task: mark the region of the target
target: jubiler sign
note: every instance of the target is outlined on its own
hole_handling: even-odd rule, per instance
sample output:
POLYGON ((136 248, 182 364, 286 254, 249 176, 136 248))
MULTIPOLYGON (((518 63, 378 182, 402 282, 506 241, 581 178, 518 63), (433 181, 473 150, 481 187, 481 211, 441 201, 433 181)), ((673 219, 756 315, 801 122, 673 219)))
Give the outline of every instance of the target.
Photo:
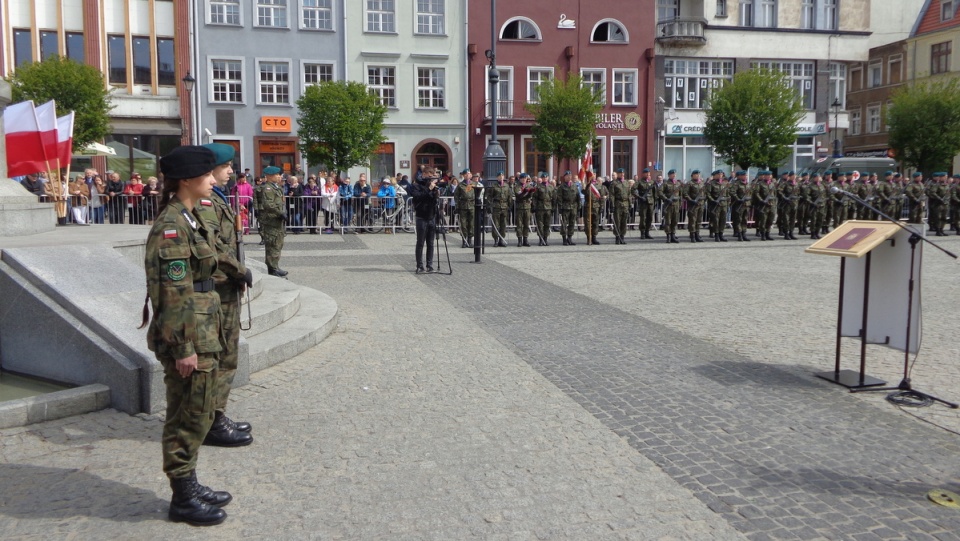
POLYGON ((642 120, 639 114, 634 111, 625 115, 621 113, 601 113, 596 115, 596 119, 595 130, 606 130, 621 131, 626 130, 635 131, 639 130, 642 125, 642 120))

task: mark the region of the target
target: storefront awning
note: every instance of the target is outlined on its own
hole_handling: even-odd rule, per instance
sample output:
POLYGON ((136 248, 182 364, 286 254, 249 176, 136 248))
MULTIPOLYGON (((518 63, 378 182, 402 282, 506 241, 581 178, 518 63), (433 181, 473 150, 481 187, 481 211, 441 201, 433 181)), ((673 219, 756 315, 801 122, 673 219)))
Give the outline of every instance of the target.
POLYGON ((180 136, 182 133, 182 124, 180 119, 132 118, 115 118, 111 118, 111 133, 115 134, 134 135, 163 135, 180 136))

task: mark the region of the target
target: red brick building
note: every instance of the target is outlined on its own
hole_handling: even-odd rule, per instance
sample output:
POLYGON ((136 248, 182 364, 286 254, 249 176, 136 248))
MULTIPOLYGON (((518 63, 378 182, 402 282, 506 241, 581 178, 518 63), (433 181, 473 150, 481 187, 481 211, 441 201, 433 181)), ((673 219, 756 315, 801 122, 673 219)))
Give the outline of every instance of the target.
MULTIPOLYGON (((498 138, 506 154, 508 171, 535 173, 546 170, 554 175, 578 168, 578 163, 560 164, 535 150, 531 134, 532 116, 524 106, 536 98, 537 84, 550 77, 580 73, 586 83, 603 87, 605 96, 604 108, 597 120, 593 164, 598 174, 606 175, 622 167, 630 176, 653 164, 656 154, 651 121, 654 117, 654 37, 656 8, 653 0, 638 0, 625 9, 622 0, 516 0, 511 2, 498 2, 496 28, 498 38, 496 63, 500 74, 498 114, 498 138)), ((490 6, 484 2, 469 2, 468 68, 471 152, 469 163, 472 169, 479 170, 491 129, 491 100, 487 76, 489 63, 484 53, 491 45, 490 6)))

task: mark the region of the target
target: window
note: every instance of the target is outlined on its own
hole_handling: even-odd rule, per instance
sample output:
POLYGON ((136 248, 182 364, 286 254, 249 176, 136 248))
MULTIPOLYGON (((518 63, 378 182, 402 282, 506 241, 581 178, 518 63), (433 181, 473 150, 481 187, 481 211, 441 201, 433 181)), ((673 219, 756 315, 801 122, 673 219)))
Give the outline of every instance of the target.
POLYGON ((872 60, 868 66, 867 77, 867 87, 872 88, 877 87, 882 85, 882 59, 875 59, 877 60, 872 60))
POLYGON ((607 174, 605 166, 606 162, 606 144, 606 137, 599 137, 594 140, 592 147, 592 169, 596 175, 605 175, 607 174))
POLYGON ((941 21, 947 21, 951 19, 955 16, 957 5, 958 4, 957 0, 942 0, 941 5, 941 21))
POLYGON ((884 132, 890 132, 890 126, 889 122, 890 118, 890 111, 893 105, 893 101, 888 101, 884 108, 884 132))
POLYGON ((531 20, 523 18, 515 18, 508 21, 501 30, 500 39, 505 40, 541 40, 540 30, 531 20))
POLYGON ((635 139, 632 138, 628 139, 612 139, 612 149, 613 155, 612 164, 613 172, 622 168, 628 179, 632 177, 634 165, 634 145, 635 139))
POLYGON ((108 35, 108 42, 109 83, 113 84, 122 85, 127 85, 127 62, 125 36, 120 35, 108 35))
POLYGON ((818 18, 818 28, 826 30, 834 30, 838 29, 838 0, 823 0, 822 9, 822 16, 818 18))
POLYGON ((241 25, 240 16, 240 9, 239 0, 209 0, 209 22, 212 24, 237 25, 241 25))
POLYGON ((157 37, 157 74, 158 78, 157 83, 161 86, 176 86, 175 58, 174 51, 174 42, 173 38, 161 38, 157 37))
POLYGON ((396 162, 395 157, 395 143, 391 142, 386 142, 381 144, 373 154, 370 165, 371 171, 371 178, 376 179, 381 179, 385 177, 394 177, 396 174, 395 166, 396 162))
POLYGON ((727 5, 726 0, 716 0, 716 17, 720 17, 722 18, 727 17, 727 5))
POLYGON ((602 97, 602 103, 606 103, 605 78, 606 70, 602 69, 581 69, 582 87, 590 87, 594 92, 599 93, 602 97))
POLYGON ((801 62, 782 62, 761 61, 751 63, 751 67, 756 68, 763 68, 781 72, 785 74, 806 109, 813 109, 814 85, 814 64, 801 62))
POLYGON ((598 42, 627 43, 629 40, 627 32, 623 25, 619 22, 614 20, 606 20, 600 22, 596 25, 592 34, 591 42, 598 42))
POLYGON ((213 60, 211 63, 212 101, 218 103, 243 103, 243 92, 242 75, 243 71, 242 62, 238 60, 213 60))
POLYGON ((417 33, 422 34, 428 34, 441 35, 445 34, 445 11, 444 0, 417 0, 417 33))
POLYGON ((391 66, 372 66, 367 68, 367 84, 370 92, 379 97, 383 105, 390 108, 396 108, 396 68, 391 66))
POLYGON ((303 66, 304 86, 310 86, 319 85, 320 83, 333 81, 333 64, 304 63, 303 66))
POLYGON ((952 42, 949 41, 940 43, 931 46, 931 75, 949 72, 950 67, 950 61, 952 45, 952 42))
POLYGON ((132 49, 134 72, 134 84, 150 85, 152 80, 151 73, 152 62, 149 37, 139 36, 132 36, 133 50, 132 49))
POLYGON ((395 21, 395 11, 394 0, 366 0, 366 31, 371 32, 392 33, 396 32, 395 21))
POLYGON ((315 30, 333 30, 333 21, 331 0, 301 0, 301 28, 315 30))
POLYGON ((57 31, 40 31, 40 57, 41 61, 51 57, 59 55, 57 31))
POLYGON ((26 63, 31 63, 33 59, 31 32, 29 29, 14 29, 14 49, 15 65, 20 66, 26 63))
POLYGON ((613 92, 612 105, 636 105, 637 101, 636 88, 637 70, 623 70, 613 69, 613 92))
POLYGON ((854 110, 850 111, 850 135, 855 136, 861 134, 861 111, 859 108, 854 110))
POLYGON ((554 70, 546 68, 528 68, 528 80, 527 101, 535 104, 538 100, 538 87, 545 82, 552 78, 554 70))
POLYGON ((69 32, 65 34, 66 48, 66 54, 68 58, 80 63, 85 63, 85 57, 84 38, 82 33, 75 33, 69 32))
POLYGON ((850 68, 849 89, 852 93, 863 89, 862 82, 862 64, 856 64, 850 68))
POLYGON ((712 89, 718 88, 733 78, 733 60, 716 60, 706 61, 667 58, 665 62, 665 96, 667 108, 682 109, 702 109, 712 89))
MULTIPOLYGON (((509 119, 514 118, 513 85, 513 68, 509 66, 497 66, 500 73, 497 96, 497 114, 500 119, 509 119)), ((486 118, 490 118, 491 114, 491 101, 489 89, 489 85, 484 85, 485 90, 486 108, 485 112, 486 118)), ((485 73, 488 81, 489 69, 489 65, 485 73)))
POLYGON ((831 30, 837 29, 837 7, 838 0, 803 0, 801 7, 801 28, 806 29, 831 30))
POLYGON ((679 0, 657 0, 657 21, 666 21, 674 19, 679 16, 679 0))
POLYGON ((888 76, 887 78, 888 84, 894 85, 902 82, 902 55, 891 55, 888 62, 888 76))
POLYGON ((259 103, 264 104, 288 104, 290 101, 289 88, 289 63, 285 62, 268 62, 260 61, 259 66, 259 103))
POLYGON ((816 29, 816 0, 802 0, 801 9, 801 28, 806 29, 816 29))
POLYGON ((740 0, 739 6, 740 10, 740 26, 763 28, 775 28, 777 23, 777 4, 776 0, 740 0))
POLYGON ((445 108, 445 100, 444 96, 445 86, 445 70, 442 68, 417 68, 417 108, 441 109, 445 108))
POLYGON ((839 99, 841 109, 845 109, 846 85, 846 81, 847 65, 840 63, 829 63, 829 87, 828 101, 831 107, 835 100, 839 99))
POLYGON ((867 108, 867 133, 873 134, 875 133, 879 133, 881 129, 881 109, 880 105, 872 105, 867 108))
POLYGON ((524 167, 523 171, 529 172, 532 176, 538 172, 548 172, 549 168, 550 157, 546 153, 540 152, 536 149, 532 136, 523 138, 524 159, 523 163, 524 167))
POLYGON ((257 18, 257 26, 266 27, 286 28, 288 26, 287 21, 287 0, 256 0, 257 18))

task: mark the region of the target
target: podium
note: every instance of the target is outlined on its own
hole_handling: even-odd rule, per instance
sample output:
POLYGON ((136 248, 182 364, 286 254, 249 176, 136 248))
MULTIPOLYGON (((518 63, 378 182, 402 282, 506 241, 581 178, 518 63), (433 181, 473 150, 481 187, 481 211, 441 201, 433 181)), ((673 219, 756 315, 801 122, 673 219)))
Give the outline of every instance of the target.
POLYGON ((808 253, 841 257, 835 361, 834 370, 815 373, 816 376, 854 390, 885 385, 885 381, 866 375, 866 348, 868 344, 880 344, 904 352, 905 358, 919 350, 920 323, 920 295, 913 295, 914 287, 919 288, 923 245, 918 238, 912 240, 912 233, 893 223, 876 221, 849 220, 804 250, 808 253), (841 350, 843 337, 860 338, 860 359, 859 370, 841 370, 841 350))

